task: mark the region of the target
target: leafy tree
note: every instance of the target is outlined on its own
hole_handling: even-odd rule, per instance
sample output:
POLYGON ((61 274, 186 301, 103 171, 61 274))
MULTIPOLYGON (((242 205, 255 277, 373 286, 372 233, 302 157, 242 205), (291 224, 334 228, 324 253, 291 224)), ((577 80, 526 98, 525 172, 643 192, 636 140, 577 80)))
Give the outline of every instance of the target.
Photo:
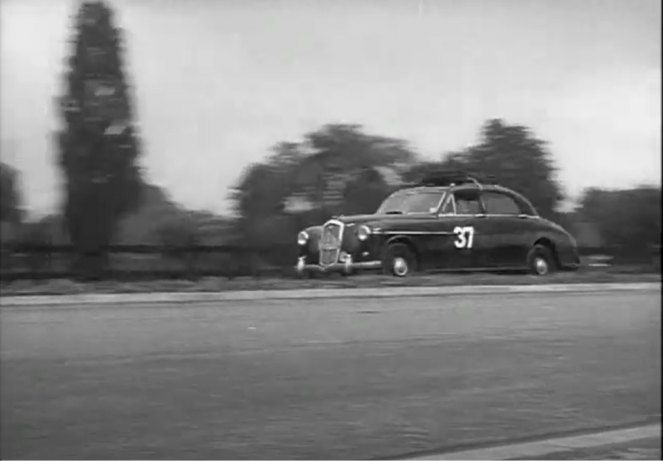
POLYGON ((137 244, 156 245, 161 243, 158 237, 159 229, 165 220, 173 220, 181 217, 188 212, 172 200, 166 191, 156 185, 144 184, 142 188, 140 206, 124 216, 121 220, 114 238, 114 243, 123 244, 137 244))
POLYGON ((135 162, 140 149, 132 122, 132 112, 129 100, 129 91, 122 68, 120 30, 113 26, 113 12, 101 1, 82 2, 76 18, 74 48, 66 78, 66 94, 60 99, 65 128, 58 134, 61 164, 66 180, 66 201, 64 213, 66 226, 71 239, 81 256, 88 255, 80 270, 87 273, 91 271, 98 275, 107 258, 104 248, 111 243, 121 217, 138 205, 141 188, 141 177, 135 162))
MULTIPOLYGON (((319 130, 306 135, 307 144, 312 153, 301 163, 297 173, 296 183, 300 189, 307 192, 308 199, 318 207, 328 209, 331 214, 340 213, 349 211, 368 212, 374 211, 373 203, 369 202, 365 208, 356 209, 356 204, 351 204, 343 200, 345 189, 363 175, 371 175, 369 171, 391 166, 397 169, 415 162, 416 156, 402 140, 380 136, 364 134, 359 125, 336 125, 328 125, 319 130)), ((373 174, 372 188, 381 181, 373 174)), ((383 197, 390 189, 385 186, 383 197)))
POLYGON ((297 230, 311 224, 318 224, 334 214, 365 213, 375 211, 379 203, 394 187, 386 178, 386 170, 393 171, 393 176, 400 178, 399 172, 407 168, 416 161, 416 156, 402 140, 367 134, 358 125, 332 124, 307 134, 301 143, 281 143, 276 146, 267 162, 251 166, 233 193, 237 211, 240 216, 239 227, 245 240, 251 242, 264 242, 267 238, 273 243, 292 243, 297 230), (287 203, 294 197, 309 205, 306 211, 294 212, 287 210, 287 203))
POLYGON ((0 221, 13 222, 20 221, 21 217, 20 201, 18 193, 17 174, 16 170, 4 163, 0 163, 0 221))
POLYGON ((166 218, 156 226, 156 237, 159 245, 170 248, 185 249, 190 246, 200 244, 200 237, 196 226, 183 216, 166 218))
POLYGON ((393 187, 387 183, 385 179, 376 169, 367 168, 355 176, 355 178, 348 182, 345 188, 343 196, 342 214, 353 214, 372 213, 377 209, 393 187))
POLYGON ((561 188, 555 177, 555 169, 551 154, 547 150, 545 142, 535 137, 528 128, 518 125, 509 125, 498 119, 489 120, 483 127, 479 144, 462 151, 448 154, 438 167, 453 170, 463 170, 483 176, 492 175, 503 185, 521 193, 531 201, 543 217, 554 217, 556 204, 563 198, 561 188))
POLYGON ((419 182, 426 174, 432 170, 439 170, 443 168, 451 169, 448 165, 440 162, 430 162, 420 162, 413 165, 405 171, 403 172, 402 177, 404 183, 409 184, 414 184, 419 182))
POLYGON ((635 254, 642 254, 648 252, 652 245, 660 245, 661 239, 661 188, 643 186, 634 189, 622 190, 605 190, 593 188, 585 191, 578 212, 583 218, 597 226, 602 238, 608 246, 635 254))
MULTIPOLYGON (((416 161, 416 157, 403 140, 366 134, 358 125, 348 125, 338 124, 326 126, 305 136, 304 150, 310 153, 302 159, 294 170, 293 190, 308 201, 314 209, 321 211, 324 216, 328 217, 334 214, 365 213, 374 211, 377 206, 375 198, 368 198, 378 195, 382 198, 393 189, 395 184, 388 181, 387 176, 395 176, 400 183, 400 172, 416 161), (364 186, 366 194, 361 200, 357 200, 364 186)), ((315 219, 318 223, 321 218, 315 219)))
POLYGON ((20 223, 22 216, 19 200, 17 178, 17 173, 13 168, 6 164, 0 162, 0 264, 3 270, 8 269, 12 266, 13 260, 11 256, 11 247, 20 237, 20 223))

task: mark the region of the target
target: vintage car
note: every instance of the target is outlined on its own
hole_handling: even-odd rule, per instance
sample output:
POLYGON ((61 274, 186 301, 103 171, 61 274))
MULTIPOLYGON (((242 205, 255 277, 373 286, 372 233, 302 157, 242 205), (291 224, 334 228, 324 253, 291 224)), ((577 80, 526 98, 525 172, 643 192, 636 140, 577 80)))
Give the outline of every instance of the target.
POLYGON ((365 269, 380 269, 385 273, 403 277, 418 271, 523 270, 542 276, 557 270, 573 270, 580 267, 576 240, 560 226, 539 216, 530 202, 518 193, 490 181, 480 180, 464 173, 434 172, 426 176, 420 184, 401 189, 388 196, 374 214, 334 217, 321 226, 308 227, 297 235, 299 252, 296 268, 297 273, 301 275, 333 271, 340 271, 346 274, 365 269))

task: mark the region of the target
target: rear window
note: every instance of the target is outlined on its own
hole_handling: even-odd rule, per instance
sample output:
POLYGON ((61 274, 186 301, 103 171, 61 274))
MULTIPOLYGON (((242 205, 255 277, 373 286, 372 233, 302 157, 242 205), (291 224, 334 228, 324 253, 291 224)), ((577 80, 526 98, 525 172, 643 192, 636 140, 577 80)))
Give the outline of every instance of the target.
POLYGON ((481 214, 482 212, 479 195, 477 189, 465 189, 454 192, 454 197, 456 205, 456 213, 460 215, 470 215, 481 214))
POLYGON ((521 213, 521 209, 513 198, 505 194, 494 192, 484 192, 482 196, 486 210, 486 213, 491 214, 513 215, 517 215, 521 213))

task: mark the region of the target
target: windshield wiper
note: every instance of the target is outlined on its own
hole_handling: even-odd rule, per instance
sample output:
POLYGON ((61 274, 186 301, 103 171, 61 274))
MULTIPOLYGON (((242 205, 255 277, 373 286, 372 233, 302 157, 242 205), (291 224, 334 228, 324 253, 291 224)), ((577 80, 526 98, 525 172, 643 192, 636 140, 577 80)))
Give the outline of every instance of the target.
POLYGON ((403 212, 401 211, 388 211, 384 214, 390 215, 391 214, 403 214, 403 212))

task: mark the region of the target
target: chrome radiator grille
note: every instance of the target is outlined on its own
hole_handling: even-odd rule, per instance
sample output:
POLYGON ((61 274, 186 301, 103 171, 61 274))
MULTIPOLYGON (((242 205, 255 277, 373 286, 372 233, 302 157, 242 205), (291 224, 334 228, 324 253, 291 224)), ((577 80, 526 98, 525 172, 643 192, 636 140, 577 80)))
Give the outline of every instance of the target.
POLYGON ((320 261, 320 265, 326 266, 336 263, 338 260, 342 240, 343 224, 336 221, 330 221, 324 225, 319 247, 320 261))

